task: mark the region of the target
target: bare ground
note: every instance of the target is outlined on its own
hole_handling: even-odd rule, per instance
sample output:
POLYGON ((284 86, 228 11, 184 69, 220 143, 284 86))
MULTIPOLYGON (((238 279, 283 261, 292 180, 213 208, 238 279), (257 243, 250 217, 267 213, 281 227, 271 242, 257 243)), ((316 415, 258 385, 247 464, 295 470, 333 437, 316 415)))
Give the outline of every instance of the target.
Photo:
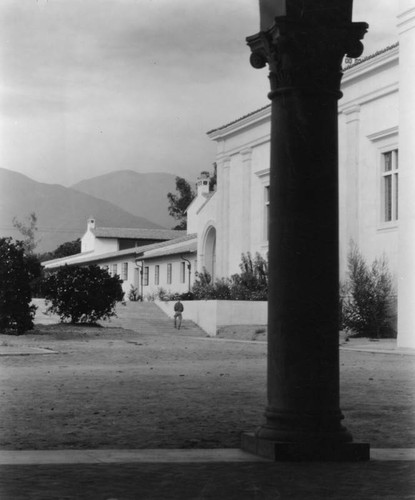
MULTIPOLYGON (((262 342, 232 342, 222 339, 191 338, 178 334, 156 336, 111 327, 97 328, 74 327, 67 325, 44 325, 37 327, 36 333, 22 337, 0 336, 0 345, 7 345, 12 355, 0 356, 0 447, 4 449, 133 448, 188 448, 239 447, 241 431, 251 431, 264 420, 262 416, 266 402, 266 344, 262 342)), ((414 424, 415 392, 414 386, 415 356, 341 351, 341 406, 346 416, 345 423, 357 441, 369 441, 373 447, 415 447, 415 428, 414 424)), ((239 333, 231 330, 220 332, 219 337, 266 340, 259 326, 239 333)))

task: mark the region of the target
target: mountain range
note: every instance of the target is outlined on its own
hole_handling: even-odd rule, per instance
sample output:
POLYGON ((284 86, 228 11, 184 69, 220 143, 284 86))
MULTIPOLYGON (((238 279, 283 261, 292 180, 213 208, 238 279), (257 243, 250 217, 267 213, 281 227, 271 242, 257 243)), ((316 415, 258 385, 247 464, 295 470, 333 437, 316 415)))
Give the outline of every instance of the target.
POLYGON ((168 215, 168 208, 167 192, 175 192, 175 176, 171 174, 157 173, 142 174, 127 170, 115 172, 83 181, 71 187, 38 182, 20 173, 0 168, 0 237, 11 236, 17 239, 22 237, 13 225, 13 218, 25 223, 30 213, 35 212, 37 217, 38 237, 40 241, 36 249, 38 253, 55 250, 62 243, 81 237, 86 229, 87 219, 92 216, 96 219, 98 226, 109 227, 172 228, 176 221, 168 215))

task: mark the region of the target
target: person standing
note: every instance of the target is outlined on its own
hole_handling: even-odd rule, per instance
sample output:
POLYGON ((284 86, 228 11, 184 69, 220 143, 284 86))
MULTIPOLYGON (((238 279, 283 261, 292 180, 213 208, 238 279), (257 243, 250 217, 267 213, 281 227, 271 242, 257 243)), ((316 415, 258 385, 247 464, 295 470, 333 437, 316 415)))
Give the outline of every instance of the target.
POLYGON ((182 321, 182 315, 184 308, 183 304, 181 303, 180 299, 175 303, 174 308, 174 327, 180 330, 182 321))

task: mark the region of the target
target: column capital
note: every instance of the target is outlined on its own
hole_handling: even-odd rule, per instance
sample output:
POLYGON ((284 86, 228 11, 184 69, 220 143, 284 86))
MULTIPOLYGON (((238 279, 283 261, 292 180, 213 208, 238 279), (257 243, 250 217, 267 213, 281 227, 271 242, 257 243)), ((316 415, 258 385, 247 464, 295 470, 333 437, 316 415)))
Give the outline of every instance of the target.
POLYGON ((252 66, 256 68, 262 68, 269 64, 271 87, 270 99, 283 92, 298 90, 321 93, 331 93, 341 97, 340 88, 342 73, 342 60, 345 55, 355 58, 360 56, 363 51, 363 45, 361 41, 368 28, 367 23, 350 23, 339 25, 324 25, 293 20, 286 17, 276 17, 274 25, 270 29, 247 38, 247 43, 250 47, 252 52, 250 59, 252 66))

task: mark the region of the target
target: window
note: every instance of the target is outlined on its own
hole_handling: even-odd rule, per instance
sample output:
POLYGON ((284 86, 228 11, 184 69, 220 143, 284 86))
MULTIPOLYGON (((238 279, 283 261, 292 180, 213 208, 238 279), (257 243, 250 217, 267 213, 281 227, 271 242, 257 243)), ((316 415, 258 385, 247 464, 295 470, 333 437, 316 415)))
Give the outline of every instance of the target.
POLYGON ((118 275, 117 274, 117 264, 112 264, 112 274, 111 272, 112 276, 118 275))
POLYGON ((268 241, 269 239, 269 222, 270 216, 269 218, 270 204, 270 188, 269 186, 265 186, 264 193, 264 232, 265 240, 268 241))
POLYGON ((172 264, 170 263, 168 264, 167 265, 167 284, 171 284, 172 282, 172 264))
POLYGON ((382 153, 381 160, 382 162, 381 167, 382 171, 381 173, 382 177, 381 181, 382 185, 382 222, 390 222, 398 220, 398 149, 393 150, 382 153))
POLYGON ((185 283, 186 280, 185 275, 186 268, 186 264, 185 262, 181 262, 180 265, 180 281, 181 283, 185 283))
POLYGON ((126 262, 122 264, 122 279, 124 280, 128 280, 128 262, 126 262))
POLYGON ((143 284, 144 286, 148 286, 149 284, 149 268, 150 267, 146 266, 144 268, 143 280, 143 284))
POLYGON ((155 268, 154 283, 155 285, 159 285, 159 265, 156 265, 155 268))

